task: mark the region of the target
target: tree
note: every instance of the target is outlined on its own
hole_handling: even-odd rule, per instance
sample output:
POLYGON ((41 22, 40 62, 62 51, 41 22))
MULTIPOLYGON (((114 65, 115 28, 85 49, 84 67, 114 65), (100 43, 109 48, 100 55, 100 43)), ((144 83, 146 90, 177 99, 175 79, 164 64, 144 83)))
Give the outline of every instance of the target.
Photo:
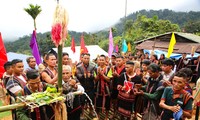
POLYGON ((178 25, 176 24, 172 24, 171 21, 167 20, 158 19, 158 16, 153 16, 152 18, 148 18, 147 16, 138 14, 137 18, 134 22, 132 19, 126 21, 125 25, 124 38, 125 40, 126 38, 127 43, 130 42, 132 46, 132 51, 134 51, 134 41, 135 41, 139 40, 144 39, 168 32, 173 32, 180 31, 180 29, 178 25))
POLYGON ((200 21, 190 21, 186 23, 184 27, 184 31, 189 33, 200 34, 200 21))
POLYGON ((138 15, 136 20, 135 21, 131 20, 128 20, 125 25, 125 39, 128 41, 135 41, 143 39, 157 35, 162 34, 167 32, 171 32, 180 31, 180 29, 178 25, 177 24, 173 24, 168 20, 162 20, 157 18, 159 17, 155 16, 151 17, 153 18, 149 18, 144 15, 138 15))
POLYGON ((29 8, 24 8, 25 11, 33 18, 34 22, 34 28, 36 31, 36 18, 40 13, 42 11, 41 7, 36 4, 35 7, 33 4, 29 4, 29 8))

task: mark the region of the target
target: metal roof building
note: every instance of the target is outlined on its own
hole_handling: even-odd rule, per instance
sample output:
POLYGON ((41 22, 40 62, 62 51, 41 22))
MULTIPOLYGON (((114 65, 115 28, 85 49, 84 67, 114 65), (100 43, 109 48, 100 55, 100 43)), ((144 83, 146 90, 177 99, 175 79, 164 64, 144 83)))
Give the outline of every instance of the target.
MULTIPOLYGON (((176 53, 191 53, 192 49, 196 50, 195 51, 195 52, 200 53, 200 36, 199 36, 189 33, 174 32, 175 37, 176 41, 173 52, 176 53)), ((160 35, 145 39, 138 41, 135 42, 136 46, 136 49, 142 50, 141 49, 153 50, 157 50, 168 51, 169 44, 172 34, 172 32, 170 32, 168 33, 162 34, 160 35)))

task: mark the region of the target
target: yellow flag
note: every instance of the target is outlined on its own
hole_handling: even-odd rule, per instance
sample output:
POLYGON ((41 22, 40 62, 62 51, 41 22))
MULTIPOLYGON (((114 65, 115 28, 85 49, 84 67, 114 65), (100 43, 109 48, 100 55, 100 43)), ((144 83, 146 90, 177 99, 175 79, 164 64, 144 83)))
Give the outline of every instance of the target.
POLYGON ((131 51, 131 45, 129 41, 128 46, 128 51, 131 51))
POLYGON ((112 74, 112 69, 110 69, 107 75, 107 77, 112 78, 113 77, 112 74))
POLYGON ((176 43, 176 41, 174 33, 172 33, 171 39, 169 45, 167 56, 167 58, 170 58, 170 56, 173 52, 174 46, 176 43))

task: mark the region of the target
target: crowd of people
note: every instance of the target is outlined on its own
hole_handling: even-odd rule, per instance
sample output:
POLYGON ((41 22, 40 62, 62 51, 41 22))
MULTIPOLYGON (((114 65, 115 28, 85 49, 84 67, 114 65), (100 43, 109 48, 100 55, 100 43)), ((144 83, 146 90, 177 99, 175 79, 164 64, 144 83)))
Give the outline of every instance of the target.
MULTIPOLYGON (((80 91, 86 93, 92 101, 92 104, 94 104, 97 115, 104 114, 106 120, 116 118, 124 120, 125 119, 136 119, 138 114, 140 114, 144 120, 151 120, 155 119, 168 120, 174 119, 179 120, 190 119, 192 116, 192 108, 200 102, 193 99, 193 90, 196 88, 192 88, 189 83, 192 82, 199 86, 199 65, 200 57, 190 59, 186 58, 187 53, 183 53, 181 58, 177 60, 166 58, 163 53, 158 60, 158 55, 145 53, 140 51, 133 55, 128 53, 126 54, 113 53, 110 58, 104 55, 99 55, 95 60, 90 60, 90 53, 82 53, 80 57, 80 62, 73 62, 68 53, 63 53, 62 60, 63 64, 62 76, 63 94, 68 94, 72 92, 80 91), (113 114, 108 114, 111 109, 113 114)), ((4 64, 5 72, 1 81, 2 85, 13 99, 11 103, 15 100, 17 96, 29 95, 36 92, 42 92, 49 86, 57 87, 58 79, 57 62, 57 58, 56 54, 48 53, 43 56, 43 63, 42 63, 36 67, 36 61, 34 57, 28 57, 27 60, 28 68, 24 70, 23 60, 15 59, 4 64)), ((91 102, 85 94, 81 94, 73 97, 73 101, 66 101, 68 120, 75 120, 86 119, 84 111, 88 109, 90 116, 100 118, 100 116, 96 116, 90 103, 91 102)), ((21 120, 50 120, 55 119, 55 110, 49 105, 44 105, 31 111, 26 108, 17 109, 13 111, 13 118, 21 120)), ((196 87, 197 92, 200 87, 196 87)))

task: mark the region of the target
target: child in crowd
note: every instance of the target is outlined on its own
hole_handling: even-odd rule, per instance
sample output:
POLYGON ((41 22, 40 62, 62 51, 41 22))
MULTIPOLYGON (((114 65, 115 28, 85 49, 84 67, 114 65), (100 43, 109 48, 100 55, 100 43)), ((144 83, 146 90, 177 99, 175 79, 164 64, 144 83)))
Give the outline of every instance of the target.
POLYGON ((191 81, 193 74, 191 69, 189 68, 183 68, 178 71, 185 73, 187 75, 185 88, 184 89, 192 95, 192 91, 193 91, 190 85, 189 84, 190 80, 191 81))

